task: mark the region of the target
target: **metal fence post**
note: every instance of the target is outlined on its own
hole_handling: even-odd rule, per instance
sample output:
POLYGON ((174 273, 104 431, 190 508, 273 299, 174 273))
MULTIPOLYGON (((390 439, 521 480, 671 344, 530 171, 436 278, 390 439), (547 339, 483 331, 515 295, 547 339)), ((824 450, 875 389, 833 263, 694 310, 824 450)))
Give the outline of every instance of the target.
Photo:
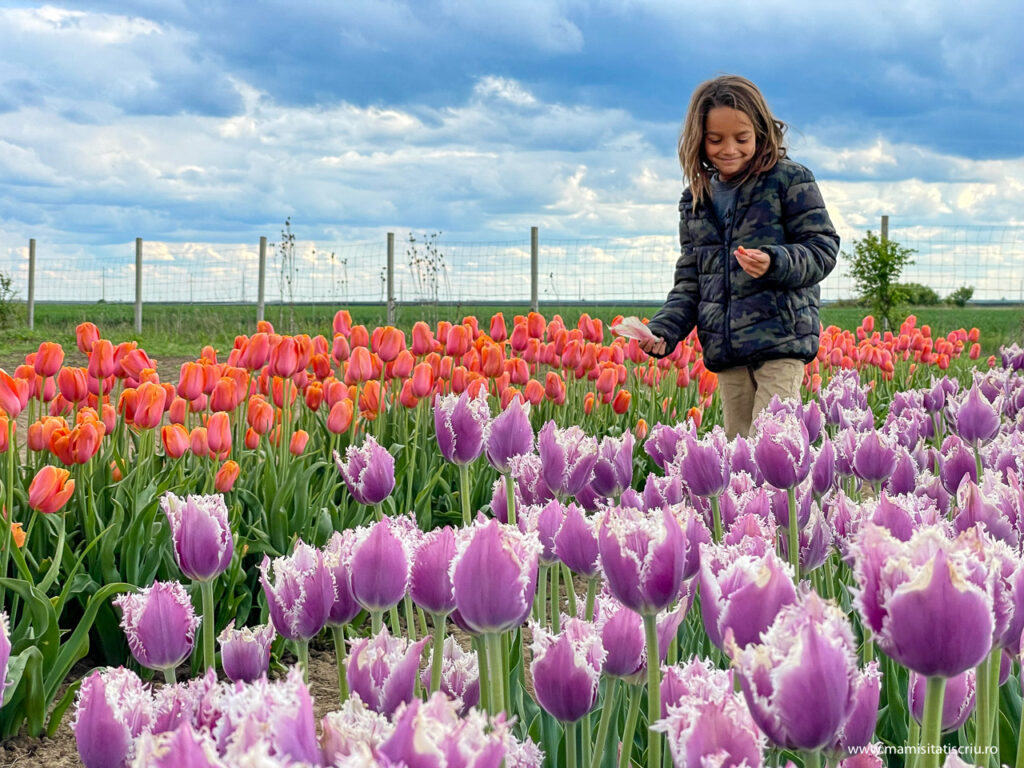
POLYGON ((27 289, 27 322, 29 331, 34 329, 35 280, 36 245, 36 241, 33 237, 29 242, 28 286, 27 289))
POLYGON ((135 297, 134 328, 136 334, 141 334, 142 330, 142 276, 143 254, 143 240, 140 236, 136 241, 135 268, 135 297))
POLYGON ((387 298, 387 307, 386 311, 387 319, 387 325, 395 325, 395 311, 396 305, 394 293, 394 233, 388 231, 387 236, 387 271, 386 276, 387 298))
POLYGON ((267 238, 261 235, 259 242, 259 249, 257 299, 257 322, 261 322, 264 320, 265 304, 265 282, 266 270, 267 238))
POLYGON ((539 312, 538 285, 539 247, 539 230, 537 226, 531 226, 531 264, 530 271, 531 293, 530 305, 532 311, 539 312))

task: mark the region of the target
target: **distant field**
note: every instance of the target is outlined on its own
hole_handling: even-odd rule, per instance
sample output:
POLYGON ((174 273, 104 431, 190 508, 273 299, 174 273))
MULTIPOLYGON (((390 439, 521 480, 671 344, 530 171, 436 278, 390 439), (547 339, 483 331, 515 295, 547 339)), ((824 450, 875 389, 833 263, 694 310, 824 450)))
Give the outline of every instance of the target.
MULTIPOLYGON (((26 329, 24 309, 19 310, 15 327, 0 330, 0 359, 5 367, 37 348, 40 341, 53 340, 73 349, 75 325, 88 319, 98 325, 104 336, 116 342, 135 339, 153 356, 195 356, 206 343, 223 350, 231 347, 236 335, 254 333, 256 322, 255 306, 229 305, 186 305, 156 304, 144 306, 142 336, 134 335, 134 307, 129 304, 93 304, 37 304, 35 311, 35 330, 26 329)), ((1024 305, 1002 306, 935 307, 909 308, 922 324, 929 324, 936 333, 975 326, 979 327, 984 355, 995 353, 1000 345, 1024 342, 1024 305)), ((469 305, 401 306, 397 309, 397 325, 407 330, 420 318, 432 323, 442 319, 457 321, 468 315, 478 315, 483 327, 495 311, 503 311, 507 321, 529 309, 525 305, 469 305)), ((331 335, 331 321, 338 307, 325 305, 296 305, 292 314, 287 306, 267 306, 265 316, 279 332, 331 335)), ((541 312, 548 318, 558 312, 567 324, 574 324, 583 312, 609 321, 616 314, 651 316, 658 306, 616 305, 567 305, 541 304, 541 312)), ((857 326, 865 313, 860 308, 824 306, 821 315, 823 323, 851 329, 857 326)), ((385 308, 380 305, 353 305, 349 307, 355 321, 371 326, 385 323, 385 308)))

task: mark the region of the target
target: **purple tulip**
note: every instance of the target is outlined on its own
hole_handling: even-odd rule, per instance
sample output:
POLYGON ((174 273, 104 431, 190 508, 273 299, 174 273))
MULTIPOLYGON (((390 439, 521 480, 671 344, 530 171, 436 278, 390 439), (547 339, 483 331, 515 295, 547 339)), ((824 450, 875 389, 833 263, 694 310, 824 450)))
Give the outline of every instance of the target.
POLYGON ((763 756, 765 740, 742 700, 733 691, 731 673, 713 668, 707 661, 694 659, 682 667, 671 667, 665 671, 662 701, 669 701, 668 714, 651 726, 654 731, 665 733, 674 764, 680 768, 703 768, 710 765, 760 767, 764 765, 763 756))
POLYGON ((975 446, 988 442, 998 434, 1001 421, 1002 398, 998 397, 994 403, 988 401, 982 394, 976 381, 957 406, 955 412, 955 423, 957 434, 967 444, 975 446))
POLYGON ((393 727, 385 716, 367 707, 359 697, 355 696, 347 699, 339 710, 330 712, 321 719, 322 743, 324 762, 327 766, 346 765, 345 758, 362 759, 364 765, 373 765, 373 755, 378 754, 380 746, 393 734, 393 727))
POLYGON ((852 464, 855 475, 865 482, 875 485, 882 483, 890 477, 895 467, 896 453, 896 443, 882 432, 872 429, 860 435, 853 456, 852 464))
POLYGON ((918 473, 914 495, 933 504, 944 516, 949 513, 951 502, 951 496, 945 489, 940 478, 928 472, 923 471, 918 473))
POLYGON ((764 481, 753 455, 753 444, 749 439, 742 436, 736 436, 729 444, 729 467, 734 476, 738 473, 745 473, 753 479, 755 485, 761 485, 764 481))
POLYGON ((1016 343, 1009 346, 1001 346, 999 350, 1000 354, 1001 364, 1004 369, 1016 371, 1024 370, 1024 350, 1016 343))
POLYGON ((681 478, 676 475, 664 477, 650 473, 647 478, 643 493, 643 504, 645 509, 649 510, 680 503, 684 498, 681 478))
MULTIPOLYGON (((459 704, 459 715, 463 717, 475 706, 479 703, 479 671, 477 654, 464 651, 453 636, 447 636, 444 641, 442 652, 440 690, 445 696, 459 704)), ((425 690, 430 690, 430 667, 421 670, 420 681, 425 690)))
POLYGON ((542 506, 536 505, 525 507, 517 520, 518 527, 523 533, 535 532, 542 546, 542 550, 540 554, 540 563, 544 565, 554 564, 558 559, 554 551, 554 538, 561 527, 565 517, 565 507, 559 500, 555 499, 542 506))
POLYGON ((392 637, 385 626, 376 636, 352 641, 347 666, 347 680, 350 690, 358 695, 371 709, 390 718, 401 703, 409 703, 414 698, 416 677, 421 656, 428 637, 413 643, 406 639, 392 637))
POLYGON ((623 604, 642 615, 652 615, 672 604, 678 595, 683 575, 687 546, 685 536, 673 514, 667 509, 645 513, 627 507, 612 507, 607 510, 599 530, 598 539, 601 561, 610 592, 623 604))
POLYGON ((726 638, 730 633, 735 644, 742 648, 757 640, 772 623, 783 607, 795 602, 797 598, 790 566, 779 558, 762 538, 748 538, 735 545, 702 545, 699 579, 701 596, 701 613, 706 633, 713 644, 720 649, 726 648, 726 638))
POLYGON ((232 534, 229 524, 227 508, 222 494, 202 496, 188 495, 184 500, 168 491, 159 502, 170 523, 175 561, 184 575, 194 581, 210 581, 227 569, 231 561, 234 549, 232 534))
POLYGON ((482 634, 496 634, 521 625, 527 618, 532 606, 538 575, 538 561, 542 547, 536 533, 526 534, 493 520, 487 521, 480 520, 472 526, 456 533, 456 554, 452 561, 450 572, 457 609, 462 620, 475 631, 482 634))
POLYGON ((549 421, 542 428, 538 437, 538 450, 541 461, 541 472, 545 482, 553 494, 563 497, 574 496, 590 483, 594 465, 597 461, 598 445, 596 439, 585 434, 581 428, 575 425, 562 429, 557 428, 554 421, 549 421))
POLYGON ((467 389, 461 394, 450 394, 437 397, 434 406, 434 418, 437 442, 442 454, 447 461, 460 465, 470 464, 480 456, 484 447, 484 433, 490 417, 486 391, 481 391, 479 397, 471 397, 467 389))
POLYGON ((121 626, 125 633, 132 654, 141 665, 156 670, 173 671, 192 651, 196 630, 202 621, 195 614, 191 601, 184 587, 179 582, 155 582, 149 587, 143 588, 138 593, 118 595, 112 602, 123 610, 121 626))
POLYGON ((134 765, 150 768, 221 768, 224 764, 219 757, 216 747, 209 733, 194 730, 190 722, 183 722, 174 729, 157 734, 144 732, 136 744, 134 765))
POLYGON ((685 434, 696 435, 691 421, 686 421, 671 427, 663 424, 657 424, 652 427, 648 437, 644 444, 644 450, 663 472, 676 454, 679 442, 685 434))
MULTIPOLYGON (((784 528, 788 528, 789 522, 789 511, 787 491, 766 486, 769 502, 773 517, 778 525, 784 528)), ((798 529, 802 529, 810 519, 813 503, 813 492, 810 481, 808 480, 795 489, 797 520, 798 529)))
POLYGON ((806 403, 798 403, 796 411, 807 430, 810 443, 815 444, 822 435, 825 423, 825 419, 824 414, 817 400, 812 400, 806 403))
POLYGON ((532 624, 533 636, 531 670, 537 702, 546 711, 561 722, 574 723, 592 710, 597 701, 601 670, 605 655, 605 650, 595 625, 576 618, 567 618, 560 634, 551 634, 540 625, 532 624))
POLYGON ((732 476, 729 487, 720 499, 720 510, 723 524, 728 531, 737 519, 752 514, 767 520, 772 517, 771 492, 768 488, 762 485, 753 485, 752 477, 743 472, 732 476))
POLYGON ((352 592, 351 558, 357 532, 351 528, 343 532, 335 531, 322 552, 324 566, 330 572, 333 584, 334 596, 326 623, 333 627, 339 627, 352 621, 362 608, 352 592))
POLYGON ((530 407, 529 401, 522 401, 518 398, 512 398, 506 408, 494 418, 487 423, 484 435, 484 450, 488 461, 500 474, 507 474, 511 471, 510 460, 515 456, 529 454, 534 451, 535 436, 529 419, 530 407))
MULTIPOLYGON (((944 733, 956 730, 965 724, 975 707, 976 681, 976 670, 970 669, 962 673, 947 679, 943 701, 942 722, 941 729, 944 733)), ((907 698, 908 708, 911 714, 918 723, 923 723, 924 711, 925 691, 927 679, 911 671, 908 683, 907 698)))
POLYGON ((357 531, 351 558, 351 581, 353 594, 357 602, 370 613, 381 613, 398 604, 407 592, 409 580, 411 557, 398 521, 387 517, 368 527, 360 527, 357 531))
MULTIPOLYGON (((712 542, 712 536, 704 517, 686 503, 681 503, 665 508, 676 520, 683 535, 685 543, 682 577, 683 582, 688 581, 697 574, 700 564, 700 545, 712 542)), ((648 511, 648 514, 657 514, 658 510, 648 511)))
POLYGON ((593 466, 593 477, 590 485, 596 495, 603 498, 613 498, 631 486, 633 473, 633 456, 634 440, 633 433, 627 430, 621 437, 606 436, 600 441, 597 459, 593 466))
POLYGON ((295 641, 307 641, 318 634, 325 625, 334 603, 334 584, 331 572, 325 565, 322 553, 298 539, 292 555, 275 558, 272 562, 265 554, 260 567, 260 580, 269 609, 270 617, 277 632, 286 638, 295 641))
POLYGON ((793 415, 785 414, 774 415, 763 411, 757 419, 757 435, 755 440, 754 457, 766 483, 780 489, 787 489, 799 485, 810 471, 810 447, 806 428, 800 420, 793 415))
POLYGON ((449 573, 456 546, 455 531, 449 526, 428 532, 423 538, 414 555, 409 581, 409 593, 414 603, 435 617, 446 616, 456 608, 453 587, 449 573))
POLYGON ((853 688, 854 703, 833 744, 830 749, 832 753, 849 755, 853 751, 866 747, 871 743, 877 725, 882 677, 877 661, 872 661, 863 669, 856 672, 854 677, 853 688))
POLYGON ((251 682, 268 673, 271 646, 276 634, 273 625, 269 623, 250 628, 235 629, 233 619, 219 636, 218 641, 221 647, 221 659, 225 675, 232 681, 251 682))
POLYGON ((755 547, 757 553, 762 553, 775 548, 775 526, 771 524, 762 516, 751 513, 747 513, 735 519, 730 526, 725 535, 722 543, 728 545, 736 545, 747 539, 754 539, 754 545, 748 545, 755 547))
MULTIPOLYGON (((817 502, 810 501, 810 514, 806 523, 800 530, 798 534, 800 573, 804 575, 822 566, 827 559, 832 549, 833 539, 833 534, 817 502)), ((789 545, 787 537, 780 537, 780 552, 788 559, 789 545)))
POLYGON ((917 486, 917 478, 920 467, 915 457, 903 446, 897 449, 895 465, 892 473, 883 486, 890 494, 898 494, 913 493, 917 486))
POLYGON ((836 473, 835 447, 827 435, 823 440, 820 447, 812 450, 811 476, 813 493, 820 497, 835 487, 836 473))
POLYGON ((1007 486, 992 482, 991 476, 986 474, 984 490, 967 477, 962 481, 956 494, 958 511, 953 520, 954 530, 962 532, 981 523, 989 534, 1005 542, 1015 549, 1019 548, 1020 540, 1018 517, 1021 500, 1012 499, 1012 492, 1007 486), (999 489, 1005 489, 1005 493, 999 489))
POLYGON ((76 700, 74 719, 71 724, 80 757, 86 768, 122 768, 134 754, 134 739, 149 725, 151 700, 145 685, 134 672, 123 668, 110 668, 91 672, 83 681, 76 700))
POLYGON ((701 439, 686 433, 679 441, 676 454, 666 469, 666 474, 674 474, 680 477, 685 488, 693 495, 705 497, 715 497, 721 494, 728 484, 729 478, 727 459, 727 439, 723 430, 718 425, 701 439))
POLYGON ((940 477, 943 486, 949 494, 955 495, 964 477, 969 477, 972 482, 979 482, 975 457, 970 448, 956 435, 951 435, 942 442, 941 451, 940 477))
POLYGON ((388 451, 378 444, 372 436, 368 435, 361 446, 348 446, 346 453, 346 461, 342 461, 339 454, 335 451, 334 456, 335 463, 354 499, 359 503, 368 506, 377 505, 389 496, 395 486, 395 467, 394 458, 388 451))
POLYGON ((787 749, 819 750, 833 742, 853 707, 853 680, 857 669, 853 636, 848 619, 838 606, 824 601, 811 590, 798 601, 783 608, 758 644, 750 644, 745 648, 733 647, 733 664, 740 677, 743 692, 754 720, 774 744, 787 749))
POLYGON ((860 509, 863 522, 870 522, 885 528, 896 538, 904 542, 909 541, 916 530, 923 526, 939 526, 943 529, 951 532, 951 528, 939 511, 929 499, 911 495, 891 495, 883 490, 878 500, 865 502, 860 509))
POLYGON ((584 515, 582 510, 573 502, 565 506, 565 514, 561 525, 554 537, 554 554, 572 571, 588 579, 596 578, 600 571, 596 519, 584 515))
POLYGON ((511 473, 516 482, 517 498, 524 504, 543 504, 552 499, 554 495, 545 482, 542 469, 543 463, 540 456, 534 453, 514 456, 509 462, 511 473))
POLYGON ((916 531, 908 542, 900 542, 886 528, 867 522, 851 547, 854 577, 860 587, 855 601, 862 616, 875 635, 880 646, 891 658, 922 675, 952 677, 979 664, 991 650, 995 623, 992 598, 987 585, 988 576, 975 564, 976 556, 965 533, 951 542, 939 526, 923 526, 916 531))

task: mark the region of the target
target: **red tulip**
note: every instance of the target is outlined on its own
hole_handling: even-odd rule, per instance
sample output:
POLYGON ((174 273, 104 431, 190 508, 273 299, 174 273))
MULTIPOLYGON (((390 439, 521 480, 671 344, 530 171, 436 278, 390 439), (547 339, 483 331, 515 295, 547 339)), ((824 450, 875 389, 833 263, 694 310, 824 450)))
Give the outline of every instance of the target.
POLYGON ((207 445, 212 452, 218 454, 224 451, 230 451, 232 444, 232 435, 230 421, 227 412, 215 412, 208 420, 206 426, 207 445))
POLYGON ((385 363, 394 361, 398 356, 400 352, 405 350, 405 337, 403 332, 391 326, 386 326, 380 329, 379 341, 374 350, 380 358, 385 363))
POLYGON ((188 401, 181 397, 176 397, 172 399, 168 412, 169 421, 173 424, 184 424, 187 416, 188 401))
POLYGON ((625 389, 620 389, 616 394, 612 402, 612 406, 615 413, 620 415, 626 413, 629 408, 631 400, 631 393, 625 389))
POLYGON ((114 348, 111 342, 106 339, 97 339, 93 344, 89 355, 88 372, 92 378, 101 380, 113 375, 115 371, 114 348))
POLYGON ((23 379, 17 379, 11 376, 4 370, 0 368, 0 406, 11 418, 16 418, 28 403, 30 388, 29 383, 23 379))
POLYGON ((289 450, 292 455, 299 456, 304 452, 309 439, 309 434, 304 430, 300 429, 293 432, 289 445, 289 450))
POLYGON ((79 349, 84 355, 90 355, 93 344, 100 336, 99 331, 96 325, 90 322, 83 322, 76 327, 76 342, 79 349))
POLYGON ((75 489, 75 481, 70 478, 70 471, 51 465, 45 465, 35 476, 30 484, 28 498, 29 506, 37 511, 49 514, 60 510, 67 502, 75 489))
POLYGON ((137 426, 145 429, 154 428, 160 424, 163 418, 166 393, 161 385, 147 382, 140 385, 137 391, 137 400, 132 421, 137 426))
POLYGON ((63 364, 64 354, 62 346, 59 343, 43 341, 40 345, 33 364, 35 370, 39 375, 47 377, 55 375, 63 364))
POLYGON ((335 334, 339 334, 343 336, 348 337, 351 332, 352 321, 350 311, 342 309, 335 314, 332 327, 335 334))
POLYGON ((502 312, 499 311, 492 316, 490 324, 490 337, 497 342, 501 342, 507 340, 507 333, 505 321, 502 312))
POLYGON ((353 403, 351 399, 346 398, 339 401, 332 406, 327 419, 327 428, 333 434, 344 434, 350 427, 353 415, 353 403))
POLYGON ((247 420, 250 427, 259 435, 265 435, 273 428, 275 412, 273 406, 269 403, 260 395, 254 395, 248 401, 247 420))
POLYGON ((163 426, 161 430, 161 437, 165 452, 168 457, 176 459, 181 457, 189 448, 189 434, 182 424, 177 423, 173 423, 168 425, 163 426))

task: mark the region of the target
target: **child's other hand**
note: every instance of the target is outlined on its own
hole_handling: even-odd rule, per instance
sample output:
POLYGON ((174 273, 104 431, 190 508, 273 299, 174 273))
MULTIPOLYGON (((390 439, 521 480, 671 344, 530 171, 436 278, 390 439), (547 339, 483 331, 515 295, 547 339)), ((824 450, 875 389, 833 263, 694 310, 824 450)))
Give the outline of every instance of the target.
POLYGON ((758 249, 747 249, 741 246, 733 252, 742 269, 754 278, 758 278, 762 276, 767 272, 771 262, 770 255, 758 249))
POLYGON ((638 341, 639 347, 645 352, 649 354, 661 355, 665 355, 666 345, 665 340, 659 337, 652 339, 646 339, 638 341))

